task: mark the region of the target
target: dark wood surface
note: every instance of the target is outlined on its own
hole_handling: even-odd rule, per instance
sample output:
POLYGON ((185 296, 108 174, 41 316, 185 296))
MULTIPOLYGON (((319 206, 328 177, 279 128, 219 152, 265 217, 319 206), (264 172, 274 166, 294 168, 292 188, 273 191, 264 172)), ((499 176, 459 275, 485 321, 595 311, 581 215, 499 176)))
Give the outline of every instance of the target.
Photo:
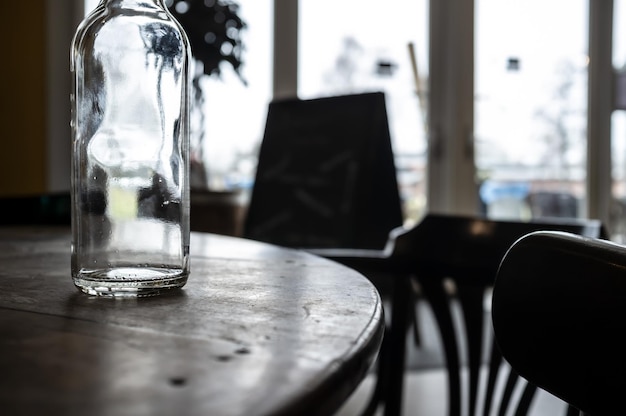
POLYGON ((0 232, 0 414, 11 415, 330 415, 341 405, 365 375, 377 353, 384 330, 380 297, 370 282, 354 270, 312 255, 243 239, 192 232, 191 277, 183 289, 164 296, 127 300, 93 298, 76 291, 70 277, 70 230, 63 228, 2 228, 0 232))
POLYGON ((504 357, 521 376, 589 415, 624 415, 626 384, 626 246, 609 241, 578 236, 573 234, 543 231, 530 234, 519 240, 508 251, 501 264, 494 287, 492 306, 492 319, 495 337, 504 357))

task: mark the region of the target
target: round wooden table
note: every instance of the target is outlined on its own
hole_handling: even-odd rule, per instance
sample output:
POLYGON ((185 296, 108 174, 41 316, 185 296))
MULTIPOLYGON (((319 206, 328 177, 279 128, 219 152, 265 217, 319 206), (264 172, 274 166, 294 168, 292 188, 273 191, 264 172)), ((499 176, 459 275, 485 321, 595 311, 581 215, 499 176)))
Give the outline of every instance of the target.
POLYGON ((359 273, 333 262, 306 253, 233 237, 192 233, 190 280, 184 288, 167 295, 136 299, 111 299, 91 297, 76 291, 70 277, 70 234, 67 228, 0 228, 0 413, 7 415, 205 415, 330 415, 338 409, 365 376, 377 354, 384 331, 381 301, 373 285, 359 273))

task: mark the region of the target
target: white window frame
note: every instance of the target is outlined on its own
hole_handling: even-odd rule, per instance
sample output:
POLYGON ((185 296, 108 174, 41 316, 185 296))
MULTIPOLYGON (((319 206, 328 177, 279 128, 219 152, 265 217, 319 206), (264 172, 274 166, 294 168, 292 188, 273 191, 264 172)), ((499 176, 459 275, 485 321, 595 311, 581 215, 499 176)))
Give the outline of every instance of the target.
POLYGON ((610 208, 612 196, 611 122, 611 115, 613 111, 614 73, 612 62, 613 0, 589 0, 589 52, 587 142, 587 217, 600 219, 605 224, 610 225, 610 208))
POLYGON ((429 78, 428 82, 429 100, 429 146, 427 196, 427 208, 429 212, 472 215, 477 214, 479 208, 477 186, 475 179, 474 144, 474 1, 440 0, 430 1, 430 11, 429 78))

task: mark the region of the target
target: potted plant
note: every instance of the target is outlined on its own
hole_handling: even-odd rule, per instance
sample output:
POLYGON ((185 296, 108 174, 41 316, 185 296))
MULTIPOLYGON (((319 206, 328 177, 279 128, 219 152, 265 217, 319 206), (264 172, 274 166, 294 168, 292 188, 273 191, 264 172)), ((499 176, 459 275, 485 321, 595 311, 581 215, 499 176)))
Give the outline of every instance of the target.
POLYGON ((207 172, 203 152, 205 137, 204 93, 201 80, 205 77, 220 76, 224 64, 230 65, 244 84, 247 84, 241 73, 243 49, 242 34, 247 25, 239 16, 239 5, 231 0, 165 0, 170 11, 183 27, 190 41, 194 63, 191 117, 190 163, 191 167, 191 229, 198 231, 214 232, 219 234, 240 235, 244 209, 238 192, 209 190, 207 172))
POLYGON ((239 17, 239 5, 232 0, 166 0, 166 6, 183 27, 190 41, 194 61, 191 118, 191 138, 190 145, 191 185, 192 189, 206 190, 208 188, 207 173, 203 157, 203 149, 205 137, 205 115, 203 111, 204 99, 204 94, 201 83, 202 77, 220 76, 223 63, 230 64, 242 82, 246 83, 241 73, 243 51, 242 34, 246 27, 246 23, 239 17))

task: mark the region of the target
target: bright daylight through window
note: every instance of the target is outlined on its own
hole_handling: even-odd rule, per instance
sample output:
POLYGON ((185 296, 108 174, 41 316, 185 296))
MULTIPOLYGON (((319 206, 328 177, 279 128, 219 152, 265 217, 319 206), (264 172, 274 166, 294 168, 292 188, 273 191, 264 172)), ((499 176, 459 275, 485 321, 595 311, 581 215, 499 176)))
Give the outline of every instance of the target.
POLYGON ((476 4, 475 99, 475 159, 481 199, 486 214, 498 218, 522 218, 558 216, 578 217, 583 215, 585 195, 586 162, 587 56, 587 9, 585 0, 524 1, 479 0, 476 4), (559 22, 559 30, 553 30, 555 20, 559 22))
MULTIPOLYGON (((518 1, 508 0, 476 0, 474 8, 474 68, 468 68, 468 74, 473 74, 473 100, 474 130, 467 139, 473 141, 475 175, 465 175, 463 187, 477 189, 480 203, 475 211, 494 218, 585 217, 590 203, 596 200, 588 196, 589 166, 587 137, 587 115, 589 64, 589 0, 518 1)), ((318 0, 298 2, 298 96, 303 99, 383 90, 386 96, 391 137, 406 218, 411 222, 418 220, 427 208, 427 125, 430 16, 428 0, 391 0, 383 2, 371 0, 318 0)), ((237 0, 241 17, 246 23, 242 72, 249 85, 244 85, 231 68, 225 67, 221 77, 208 77, 202 81, 206 94, 206 142, 203 147, 210 188, 216 189, 248 189, 252 186, 258 149, 272 92, 272 72, 273 0, 237 0)), ((623 109, 614 111, 612 121, 612 191, 610 221, 614 236, 626 233, 626 149, 626 117, 623 109)), ((625 69, 623 25, 625 10, 622 0, 614 0, 614 67, 625 69)), ((87 11, 95 6, 96 0, 86 0, 87 11)))

